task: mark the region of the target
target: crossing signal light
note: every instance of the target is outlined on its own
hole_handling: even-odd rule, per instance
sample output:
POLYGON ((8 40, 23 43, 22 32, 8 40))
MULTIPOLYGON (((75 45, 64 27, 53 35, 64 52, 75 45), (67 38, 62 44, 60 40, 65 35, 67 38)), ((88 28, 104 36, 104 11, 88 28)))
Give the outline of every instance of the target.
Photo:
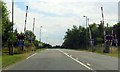
POLYGON ((113 38, 113 36, 109 35, 107 35, 106 38, 106 40, 112 40, 113 38))

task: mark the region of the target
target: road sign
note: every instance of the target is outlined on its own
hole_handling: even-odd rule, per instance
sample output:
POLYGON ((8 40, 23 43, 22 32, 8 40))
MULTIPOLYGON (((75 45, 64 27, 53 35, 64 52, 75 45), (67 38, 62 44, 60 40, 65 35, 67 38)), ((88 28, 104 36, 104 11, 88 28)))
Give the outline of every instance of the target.
POLYGON ((25 41, 22 40, 18 41, 18 46, 24 46, 24 42, 25 41))

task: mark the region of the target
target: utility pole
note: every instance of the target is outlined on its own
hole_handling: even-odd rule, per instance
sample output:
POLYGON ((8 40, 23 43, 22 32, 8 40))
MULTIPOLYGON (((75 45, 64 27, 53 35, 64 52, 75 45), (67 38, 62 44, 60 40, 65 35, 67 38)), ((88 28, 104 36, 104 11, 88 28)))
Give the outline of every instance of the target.
MULTIPOLYGON (((13 23, 12 28, 12 34, 13 35, 13 31, 14 19, 14 0, 12 0, 12 25, 13 23)), ((9 40, 10 45, 9 48, 9 54, 12 55, 13 55, 13 42, 10 38, 9 40)), ((13 40, 13 36, 12 37, 13 40)))
POLYGON ((27 18, 28 6, 26 6, 26 10, 25 21, 24 32, 24 34, 26 30, 26 26, 27 18))

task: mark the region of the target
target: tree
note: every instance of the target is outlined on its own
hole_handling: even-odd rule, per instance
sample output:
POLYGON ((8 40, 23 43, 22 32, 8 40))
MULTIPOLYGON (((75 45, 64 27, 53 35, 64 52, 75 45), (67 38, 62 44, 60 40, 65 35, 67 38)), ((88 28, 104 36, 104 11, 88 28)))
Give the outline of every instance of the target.
POLYGON ((79 48, 83 49, 84 48, 85 50, 88 42, 88 35, 85 34, 88 34, 87 29, 86 29, 83 27, 79 26, 79 28, 76 26, 72 26, 74 27, 70 30, 71 29, 68 29, 64 38, 64 42, 62 46, 62 47, 71 48, 79 48))
POLYGON ((2 1, 0 1, 0 7, 2 7, 2 45, 3 47, 9 44, 10 42, 11 44, 12 38, 12 34, 13 36, 12 32, 13 26, 12 22, 10 22, 9 17, 8 18, 9 12, 7 10, 6 4, 2 1))
POLYGON ((33 32, 29 30, 26 30, 25 33, 26 40, 27 40, 31 43, 33 40, 34 42, 36 37, 33 32))
MULTIPOLYGON (((24 42, 25 44, 23 45, 28 46, 34 46, 35 39, 36 37, 32 31, 28 30, 26 30, 24 35, 25 37, 24 42)), ((21 34, 23 34, 22 32, 21 34)))
MULTIPOLYGON (((79 29, 77 26, 73 26, 73 28, 72 29, 68 29, 65 36, 64 37, 64 41, 62 45, 62 47, 71 48, 78 49, 76 48, 83 49, 88 49, 89 44, 90 46, 89 39, 90 39, 89 34, 89 28, 87 28, 89 27, 85 28, 81 26, 79 26, 79 29)), ((109 35, 113 33, 110 32, 112 32, 112 28, 114 27, 103 27, 103 24, 99 24, 93 23, 94 24, 90 24, 89 26, 92 33, 92 39, 94 39, 94 45, 99 45, 104 44, 104 33, 103 28, 105 28, 105 29, 108 33, 109 35)), ((120 32, 120 23, 119 23, 115 25, 115 28, 118 40, 118 44, 120 44, 120 38, 119 40, 120 36, 119 38, 120 34, 119 36, 120 32)))

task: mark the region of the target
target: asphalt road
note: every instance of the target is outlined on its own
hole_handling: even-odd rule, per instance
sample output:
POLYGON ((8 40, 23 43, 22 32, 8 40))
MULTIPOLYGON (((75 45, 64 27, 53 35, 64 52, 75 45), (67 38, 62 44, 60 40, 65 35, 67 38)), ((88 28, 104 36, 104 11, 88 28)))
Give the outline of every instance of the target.
POLYGON ((90 52, 80 51, 73 50, 63 49, 48 49, 41 51, 34 54, 30 56, 21 62, 18 63, 11 66, 6 69, 7 70, 89 70, 95 72, 97 71, 95 70, 118 70, 118 58, 110 57, 111 56, 106 56, 90 52))

